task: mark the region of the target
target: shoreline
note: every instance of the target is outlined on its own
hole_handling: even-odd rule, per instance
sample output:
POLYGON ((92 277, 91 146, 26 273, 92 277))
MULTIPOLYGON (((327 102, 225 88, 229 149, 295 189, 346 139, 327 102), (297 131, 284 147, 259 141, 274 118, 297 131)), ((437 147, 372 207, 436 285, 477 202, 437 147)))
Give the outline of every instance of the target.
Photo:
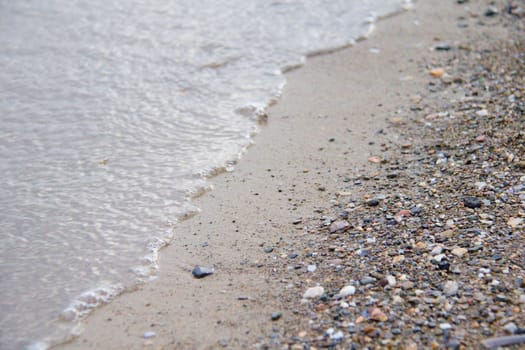
MULTIPOLYGON (((329 215, 326 206, 345 194, 345 185, 366 174, 383 173, 368 157, 380 155, 389 143, 401 144, 400 134, 389 131, 389 122, 407 113, 413 100, 429 81, 427 62, 453 57, 453 52, 429 52, 438 41, 468 42, 465 33, 479 37, 488 30, 474 25, 468 28, 457 28, 457 17, 469 11, 452 1, 442 5, 437 15, 429 2, 419 1, 413 11, 381 20, 370 37, 350 48, 324 56, 310 57, 303 68, 287 72, 287 84, 280 100, 268 110, 269 120, 255 139, 256 143, 239 162, 234 172, 222 174, 210 180, 215 189, 194 201, 202 212, 176 226, 174 243, 161 251, 159 280, 138 287, 137 291, 125 294, 95 312, 85 321, 85 332, 72 342, 56 348, 217 348, 248 348, 254 345, 276 347, 283 345, 282 341, 307 331, 309 319, 300 300, 305 289, 323 282, 320 263, 317 274, 306 275, 307 260, 315 256, 297 242, 308 242, 313 230, 320 230, 319 222, 323 215, 329 215), (217 273, 202 280, 193 279, 190 271, 196 265, 214 266, 217 273), (143 339, 146 332, 156 332, 154 337, 143 339), (271 320, 272 313, 282 313, 275 322, 271 320)), ((311 305, 313 312, 324 312, 317 302, 311 305)), ((477 1, 472 7, 485 8, 489 3, 477 1)))

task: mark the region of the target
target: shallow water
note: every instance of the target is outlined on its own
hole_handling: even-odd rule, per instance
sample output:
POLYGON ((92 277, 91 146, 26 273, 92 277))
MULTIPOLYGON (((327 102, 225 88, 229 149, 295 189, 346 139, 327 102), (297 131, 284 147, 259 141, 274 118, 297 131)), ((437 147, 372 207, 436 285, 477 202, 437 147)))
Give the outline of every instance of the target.
POLYGON ((33 344, 45 346, 67 336, 75 322, 94 307, 109 300, 127 287, 156 276, 158 249, 172 240, 170 227, 184 215, 196 211, 188 197, 208 186, 204 178, 217 169, 229 168, 251 142, 251 136, 257 129, 257 113, 278 96, 284 83, 283 68, 303 62, 305 54, 346 45, 369 32, 371 18, 398 10, 403 0, 281 0, 177 1, 56 0, 52 1, 8 1, 0 4, 0 191, 0 349, 17 349, 33 344))

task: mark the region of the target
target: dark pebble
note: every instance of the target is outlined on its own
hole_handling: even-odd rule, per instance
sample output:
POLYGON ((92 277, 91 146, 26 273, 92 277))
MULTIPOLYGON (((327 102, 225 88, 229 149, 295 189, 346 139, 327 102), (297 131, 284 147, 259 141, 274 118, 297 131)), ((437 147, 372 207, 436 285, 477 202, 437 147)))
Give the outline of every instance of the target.
POLYGON ((276 321, 280 319, 282 317, 282 313, 280 312, 273 312, 271 315, 271 319, 272 321, 276 321))
POLYGON ((440 43, 434 46, 434 48, 435 50, 440 51, 449 51, 451 49, 451 45, 447 43, 440 43))
POLYGON ((486 11, 485 14, 485 16, 490 17, 496 16, 499 12, 498 8, 494 6, 489 6, 486 11))
POLYGON ((475 197, 464 197, 463 200, 463 202, 466 207, 474 209, 475 208, 480 208, 482 204, 482 202, 479 198, 475 197))
POLYGON ((293 259, 297 258, 298 256, 298 254, 296 253, 292 253, 288 255, 288 258, 293 259))
POLYGON ((265 253, 272 253, 274 249, 273 247, 265 247, 264 250, 265 253))
POLYGON ((445 259, 444 259, 439 262, 438 261, 438 266, 439 270, 449 270, 450 268, 450 263, 445 259))
POLYGON ((376 198, 372 199, 371 199, 366 202, 367 205, 371 207, 378 206, 379 204, 379 200, 376 198))
POLYGON ((410 208, 410 213, 415 216, 420 214, 422 211, 423 210, 419 207, 417 206, 410 208))
POLYGON ((196 266, 192 271, 192 275, 196 278, 201 278, 205 277, 214 273, 214 269, 210 267, 196 266))

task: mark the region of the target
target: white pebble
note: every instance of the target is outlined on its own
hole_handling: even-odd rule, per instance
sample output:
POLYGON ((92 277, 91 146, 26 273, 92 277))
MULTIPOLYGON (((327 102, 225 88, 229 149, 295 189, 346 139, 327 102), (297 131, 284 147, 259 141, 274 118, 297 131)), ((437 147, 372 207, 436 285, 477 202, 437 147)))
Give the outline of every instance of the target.
POLYGON ((304 293, 303 298, 306 299, 312 299, 321 297, 324 293, 324 288, 320 286, 318 286, 310 288, 304 293))
POLYGON ((386 278, 387 281, 389 286, 394 287, 395 287, 397 282, 395 277, 391 275, 387 275, 386 278))
POLYGON ((447 330, 449 330, 453 328, 451 324, 447 323, 441 323, 439 326, 440 329, 444 331, 447 330))
POLYGON ((478 111, 477 110, 476 115, 479 117, 484 117, 488 116, 488 111, 486 109, 482 109, 478 111))
POLYGON ((152 338, 155 337, 156 333, 152 331, 148 331, 150 332, 146 332, 143 334, 143 338, 146 339, 152 338))
POLYGON ((350 295, 354 295, 356 291, 356 288, 353 286, 349 285, 342 288, 338 294, 341 297, 346 297, 350 295))
POLYGON ((307 271, 309 272, 313 272, 312 273, 316 271, 317 267, 316 265, 308 265, 307 267, 307 271))

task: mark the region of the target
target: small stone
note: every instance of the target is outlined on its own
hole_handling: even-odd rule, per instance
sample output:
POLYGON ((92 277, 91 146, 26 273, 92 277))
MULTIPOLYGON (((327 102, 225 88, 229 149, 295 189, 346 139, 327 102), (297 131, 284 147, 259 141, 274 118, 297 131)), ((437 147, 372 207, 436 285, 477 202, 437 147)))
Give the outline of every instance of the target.
POLYGON ((486 136, 484 135, 480 135, 475 138, 476 142, 482 143, 486 141, 486 136))
POLYGON ((315 265, 308 265, 307 267, 307 271, 312 273, 316 271, 317 270, 317 266, 315 265))
POLYGON ((455 281, 446 281, 443 287, 443 291, 446 296, 453 296, 457 294, 458 290, 458 283, 455 281))
POLYGON ((410 209, 410 213, 414 216, 419 215, 422 211, 421 207, 415 206, 410 209))
POLYGON ((464 256, 468 251, 467 249, 460 247, 456 247, 450 252, 455 256, 460 258, 464 256))
POLYGON ((374 308, 371 312, 370 315, 370 319, 380 322, 384 322, 388 320, 388 316, 378 308, 374 308))
POLYGON ((376 164, 381 162, 381 159, 380 158, 376 156, 371 156, 373 157, 369 157, 368 160, 371 164, 372 163, 376 164))
POLYGON ((492 5, 488 7, 485 13, 485 16, 490 17, 496 16, 499 12, 498 8, 495 6, 492 5))
POLYGON ((321 297, 324 293, 324 288, 320 286, 315 286, 317 287, 314 287, 307 289, 303 296, 304 299, 312 299, 321 297))
POLYGON ((484 109, 477 111, 476 114, 478 117, 484 117, 488 116, 488 111, 485 109, 484 109))
POLYGON ((338 342, 343 340, 344 336, 343 332, 339 330, 335 332, 330 335, 330 340, 338 342))
POLYGON ((300 218, 297 219, 292 222, 292 224, 297 225, 302 223, 302 219, 300 218))
POLYGON ((515 334, 518 329, 517 325, 515 323, 511 322, 509 323, 507 323, 503 328, 504 331, 509 334, 515 334))
POLYGON ((344 298, 351 295, 354 295, 356 291, 356 289, 354 286, 350 285, 343 287, 337 295, 343 298, 344 298))
POLYGON ((400 305, 404 303, 404 299, 400 296, 399 295, 395 295, 392 299, 393 304, 396 305, 400 305))
POLYGON ((152 331, 148 331, 143 334, 143 338, 146 339, 148 339, 152 338, 156 336, 156 333, 152 331))
POLYGON ((290 259, 294 259, 298 257, 298 254, 294 252, 293 252, 289 254, 288 257, 290 259))
POLYGON ((463 202, 466 207, 474 209, 475 208, 480 208, 482 204, 482 202, 479 198, 475 197, 468 196, 463 198, 463 202))
POLYGON ((451 324, 447 323, 441 323, 439 326, 439 328, 443 331, 447 331, 453 328, 451 324))
POLYGON ((438 245, 434 247, 430 253, 433 257, 434 256, 442 254, 443 250, 443 246, 439 245, 438 245))
POLYGON ((364 285, 371 284, 375 283, 377 280, 378 279, 368 276, 364 276, 360 281, 360 283, 364 285))
POLYGON ((271 315, 271 319, 272 321, 276 321, 280 319, 282 317, 282 313, 280 312, 273 312, 271 315))
POLYGON ((451 49, 451 45, 449 43, 443 42, 444 43, 439 43, 434 46, 434 49, 438 51, 449 51, 451 49))
POLYGON ((332 223, 329 228, 330 233, 335 233, 339 232, 344 231, 350 228, 350 224, 346 221, 336 221, 332 223))
POLYGON ((395 287, 397 282, 395 277, 391 275, 387 275, 386 278, 387 282, 390 287, 395 287))
POLYGON ((438 269, 441 270, 449 270, 450 268, 450 263, 445 259, 444 259, 438 262, 438 269))
POLYGON ((508 221, 507 220, 507 225, 508 225, 513 228, 515 228, 521 225, 524 221, 524 219, 522 218, 518 218, 510 217, 508 221))
POLYGON ((393 257, 392 261, 394 264, 398 264, 404 261, 405 260, 405 256, 403 255, 398 255, 393 257))
POLYGON ((264 250, 265 253, 272 253, 274 249, 273 247, 265 247, 264 250))
POLYGON ((455 236, 456 234, 454 230, 447 230, 440 233, 439 234, 440 237, 443 238, 451 238, 455 236))
POLYGON ((445 74, 445 70, 442 68, 434 68, 429 71, 430 75, 434 76, 432 77, 440 78, 445 74))
POLYGON ((211 267, 197 266, 192 270, 192 275, 196 278, 203 278, 210 275, 214 273, 214 268, 211 267))
POLYGON ((418 242, 415 244, 415 248, 418 250, 425 250, 427 248, 427 244, 424 242, 418 242))
POLYGON ((379 200, 376 198, 375 198, 368 200, 366 203, 367 205, 371 207, 378 206, 379 204, 379 200))

